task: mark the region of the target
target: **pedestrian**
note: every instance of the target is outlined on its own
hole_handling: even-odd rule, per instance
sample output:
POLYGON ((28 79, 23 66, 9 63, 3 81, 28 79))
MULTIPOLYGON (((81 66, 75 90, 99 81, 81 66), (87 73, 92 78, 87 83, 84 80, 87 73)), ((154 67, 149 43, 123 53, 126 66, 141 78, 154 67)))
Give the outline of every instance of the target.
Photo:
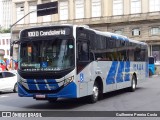
POLYGON ((5 71, 6 69, 5 65, 2 64, 4 63, 0 63, 0 67, 2 71, 5 71))
POLYGON ((17 70, 18 68, 18 62, 16 60, 14 69, 17 70))

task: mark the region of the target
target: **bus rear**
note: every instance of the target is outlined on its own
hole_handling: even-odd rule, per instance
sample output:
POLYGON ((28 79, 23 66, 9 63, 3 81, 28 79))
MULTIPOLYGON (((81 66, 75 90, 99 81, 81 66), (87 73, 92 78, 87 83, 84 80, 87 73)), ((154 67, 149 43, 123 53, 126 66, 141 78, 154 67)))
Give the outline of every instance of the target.
POLYGON ((20 35, 19 58, 20 59, 18 71, 18 95, 21 97, 32 97, 35 99, 41 99, 52 101, 58 100, 56 99, 60 97, 71 98, 76 98, 77 96, 77 89, 75 79, 75 41, 73 35, 73 27, 71 26, 51 26, 49 27, 43 27, 27 29, 21 31, 20 35))

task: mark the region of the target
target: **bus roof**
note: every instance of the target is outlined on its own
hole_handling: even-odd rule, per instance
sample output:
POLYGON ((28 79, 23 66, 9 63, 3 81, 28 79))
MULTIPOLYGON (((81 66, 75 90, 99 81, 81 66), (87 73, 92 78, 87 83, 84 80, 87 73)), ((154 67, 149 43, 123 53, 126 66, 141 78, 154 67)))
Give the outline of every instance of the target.
POLYGON ((97 34, 112 38, 114 39, 126 41, 138 44, 147 45, 146 43, 135 40, 129 39, 128 37, 121 35, 109 32, 104 32, 96 30, 91 28, 87 25, 79 25, 65 24, 58 24, 56 25, 52 25, 44 26, 32 27, 25 29, 24 29, 20 31, 31 29, 37 28, 50 27, 62 26, 77 27, 82 27, 89 30, 93 31, 97 34))
POLYGON ((121 35, 109 32, 104 32, 92 29, 87 27, 88 28, 84 28, 86 29, 94 31, 95 33, 101 35, 109 37, 114 39, 126 41, 134 43, 144 45, 148 45, 144 42, 141 42, 137 40, 133 40, 129 38, 126 36, 121 35))

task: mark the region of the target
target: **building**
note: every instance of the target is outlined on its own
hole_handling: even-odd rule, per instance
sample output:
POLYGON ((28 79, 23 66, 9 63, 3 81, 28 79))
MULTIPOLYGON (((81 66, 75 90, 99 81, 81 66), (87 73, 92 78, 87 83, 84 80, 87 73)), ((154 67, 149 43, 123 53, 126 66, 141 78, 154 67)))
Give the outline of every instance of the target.
POLYGON ((0 25, 3 29, 7 29, 11 27, 10 26, 12 23, 12 13, 11 15, 12 9, 12 0, 0 0, 0 9, 1 7, 0 14, 0 25))
POLYGON ((11 34, 9 33, 3 33, 5 34, 0 34, 0 49, 1 53, 0 51, 0 57, 1 55, 0 59, 10 59, 10 44, 11 34))
MULTIPOLYGON (((149 44, 149 56, 154 56, 158 62, 160 59, 160 4, 160 0, 58 0, 59 4, 58 5, 58 14, 39 17, 38 18, 36 12, 30 14, 13 27, 13 38, 18 40, 18 34, 21 29, 26 28, 33 26, 38 26, 50 24, 61 24, 65 23, 72 24, 86 24, 93 28, 103 31, 108 31, 120 34, 127 36, 132 39, 145 42, 149 44)), ((12 0, 13 4, 13 23, 26 14, 31 11, 36 10, 36 5, 39 4, 56 1, 54 0, 12 0)))

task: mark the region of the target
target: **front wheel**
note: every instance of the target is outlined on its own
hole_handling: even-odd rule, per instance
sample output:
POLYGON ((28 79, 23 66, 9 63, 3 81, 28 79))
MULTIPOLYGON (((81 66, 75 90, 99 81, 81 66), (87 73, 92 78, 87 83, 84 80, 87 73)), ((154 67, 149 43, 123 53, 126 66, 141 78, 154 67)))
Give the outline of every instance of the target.
POLYGON ((133 76, 131 84, 131 88, 130 86, 129 91, 134 92, 136 88, 136 84, 137 86, 136 82, 136 78, 137 77, 133 76))
POLYGON ((93 95, 89 96, 89 101, 90 103, 94 103, 98 101, 99 93, 99 87, 96 81, 93 86, 93 89, 92 94, 93 95))

